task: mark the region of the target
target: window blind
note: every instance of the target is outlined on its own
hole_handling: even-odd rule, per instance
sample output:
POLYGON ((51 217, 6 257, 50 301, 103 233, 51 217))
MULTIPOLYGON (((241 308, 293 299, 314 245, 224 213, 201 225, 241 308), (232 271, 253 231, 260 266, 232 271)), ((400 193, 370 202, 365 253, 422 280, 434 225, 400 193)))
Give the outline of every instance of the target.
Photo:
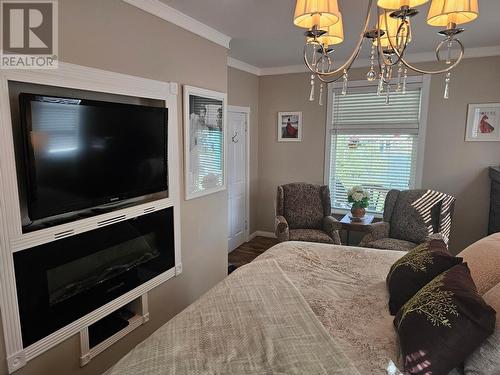
POLYGON ((418 129, 420 113, 420 97, 421 93, 419 88, 407 91, 405 94, 397 93, 391 93, 390 98, 390 104, 386 105, 386 99, 385 95, 377 95, 371 87, 372 91, 366 92, 351 92, 347 95, 334 95, 334 112, 333 121, 334 127, 340 127, 350 125, 359 128, 368 128, 374 124, 385 125, 396 125, 396 127, 404 125, 407 128, 414 129, 418 129))
POLYGON ((382 213, 387 192, 391 189, 405 190, 415 186, 416 164, 417 158, 421 95, 420 87, 416 87, 404 94, 392 93, 389 106, 385 104, 385 96, 376 94, 376 88, 353 88, 346 96, 334 94, 329 106, 332 113, 331 129, 327 140, 328 180, 331 192, 332 208, 337 209, 349 209, 351 205, 347 202, 347 191, 355 185, 361 186, 370 192, 370 201, 367 210, 376 213, 382 213))
POLYGON ((222 125, 223 121, 223 104, 221 100, 203 97, 194 95, 190 95, 189 99, 190 101, 190 143, 191 163, 190 167, 191 181, 191 186, 194 192, 202 190, 209 187, 218 186, 223 183, 224 138, 222 125))

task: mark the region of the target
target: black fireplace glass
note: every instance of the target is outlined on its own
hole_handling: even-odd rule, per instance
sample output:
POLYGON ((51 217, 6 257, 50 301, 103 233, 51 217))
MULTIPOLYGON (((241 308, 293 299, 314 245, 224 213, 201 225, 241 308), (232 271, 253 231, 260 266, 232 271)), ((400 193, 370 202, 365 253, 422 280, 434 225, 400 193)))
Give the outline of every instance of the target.
POLYGON ((156 212, 25 250, 14 253, 14 259, 23 343, 26 347, 129 291, 175 266, 173 215, 173 207, 156 212))

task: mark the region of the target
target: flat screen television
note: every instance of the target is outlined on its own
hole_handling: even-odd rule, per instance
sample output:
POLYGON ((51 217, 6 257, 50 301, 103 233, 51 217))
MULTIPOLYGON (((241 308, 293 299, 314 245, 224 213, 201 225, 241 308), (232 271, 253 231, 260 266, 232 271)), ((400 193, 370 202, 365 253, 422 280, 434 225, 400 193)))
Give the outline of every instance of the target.
POLYGON ((166 108, 23 93, 19 95, 24 142, 28 213, 31 221, 154 193, 168 190, 167 161, 167 143, 168 112, 166 108))

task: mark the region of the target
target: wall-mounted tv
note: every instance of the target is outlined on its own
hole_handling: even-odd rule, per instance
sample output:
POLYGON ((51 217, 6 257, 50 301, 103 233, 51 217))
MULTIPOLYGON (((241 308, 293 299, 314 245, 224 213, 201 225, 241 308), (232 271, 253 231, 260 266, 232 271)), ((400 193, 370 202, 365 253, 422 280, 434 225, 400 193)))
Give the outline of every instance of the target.
POLYGON ((72 98, 58 97, 23 93, 19 95, 24 142, 28 213, 32 221, 56 215, 94 207, 108 203, 168 190, 167 145, 168 110, 165 108, 72 98))

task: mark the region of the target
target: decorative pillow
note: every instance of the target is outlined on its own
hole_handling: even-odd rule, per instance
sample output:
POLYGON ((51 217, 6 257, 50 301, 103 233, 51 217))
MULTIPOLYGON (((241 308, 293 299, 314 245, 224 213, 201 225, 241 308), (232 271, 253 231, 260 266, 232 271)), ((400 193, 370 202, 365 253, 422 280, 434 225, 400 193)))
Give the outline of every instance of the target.
POLYGON ((394 324, 398 332, 400 345, 402 352, 406 371, 410 374, 426 375, 430 374, 435 375, 446 374, 459 365, 495 330, 495 310, 486 304, 482 297, 478 294, 466 263, 455 266, 439 275, 426 285, 401 308, 394 320, 394 324))
POLYGON ((395 315, 402 306, 425 285, 430 281, 443 272, 458 264, 462 263, 462 258, 453 257, 448 251, 447 246, 443 240, 432 240, 417 246, 393 264, 386 279, 390 295, 389 304, 389 308, 391 315, 395 315))
POLYGON ((468 263, 472 277, 477 287, 479 294, 482 295, 499 283, 500 283, 500 233, 495 233, 472 244, 460 253, 458 255, 464 259, 464 261, 468 263))
POLYGON ((500 282, 483 296, 485 302, 492 306, 497 312, 497 318, 495 332, 470 356, 465 360, 465 375, 496 375, 500 374, 500 293, 500 282))

